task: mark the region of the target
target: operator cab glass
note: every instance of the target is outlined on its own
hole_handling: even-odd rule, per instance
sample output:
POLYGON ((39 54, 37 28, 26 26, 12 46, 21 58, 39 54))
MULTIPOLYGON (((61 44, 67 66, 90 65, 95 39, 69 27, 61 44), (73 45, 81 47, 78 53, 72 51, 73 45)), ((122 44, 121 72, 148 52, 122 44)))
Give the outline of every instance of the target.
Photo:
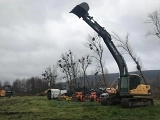
POLYGON ((9 85, 5 85, 4 88, 6 91, 11 91, 11 86, 9 85))
POLYGON ((129 86, 130 90, 135 89, 136 89, 136 88, 140 83, 140 77, 136 75, 130 75, 130 82, 129 86))
POLYGON ((128 80, 129 77, 127 75, 126 77, 122 77, 120 83, 121 81, 120 86, 121 86, 120 89, 121 89, 120 92, 123 93, 129 92, 128 91, 129 87, 128 84, 129 78, 128 80))

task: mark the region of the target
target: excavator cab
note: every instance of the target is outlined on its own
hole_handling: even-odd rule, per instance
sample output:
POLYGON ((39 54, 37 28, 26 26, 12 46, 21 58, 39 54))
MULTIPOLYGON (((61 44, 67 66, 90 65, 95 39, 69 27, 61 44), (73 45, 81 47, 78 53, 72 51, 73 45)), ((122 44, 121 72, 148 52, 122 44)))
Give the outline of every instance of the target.
POLYGON ((129 90, 133 89, 134 88, 135 89, 140 83, 140 77, 137 75, 130 75, 122 77, 121 76, 119 83, 118 87, 119 85, 120 87, 119 91, 121 95, 125 95, 129 94, 129 90))
POLYGON ((139 75, 135 74, 132 74, 121 78, 121 81, 120 79, 119 84, 120 88, 118 90, 120 95, 123 96, 131 96, 135 95, 133 96, 138 95, 136 96, 141 95, 151 95, 151 90, 149 85, 141 84, 141 79, 139 75))

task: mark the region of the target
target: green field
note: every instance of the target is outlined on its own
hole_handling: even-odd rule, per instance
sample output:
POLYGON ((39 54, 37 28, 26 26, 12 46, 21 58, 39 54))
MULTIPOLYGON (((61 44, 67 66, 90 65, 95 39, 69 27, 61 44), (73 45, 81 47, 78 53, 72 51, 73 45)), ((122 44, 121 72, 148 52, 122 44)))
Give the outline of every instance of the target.
POLYGON ((132 109, 125 108, 121 108, 121 106, 120 105, 116 106, 101 106, 100 103, 88 102, 83 102, 63 101, 51 100, 47 100, 45 96, 41 97, 37 96, 33 97, 29 96, 21 97, 16 96, 18 97, 4 98, 0 98, 0 120, 15 120, 19 119, 24 120, 160 120, 160 100, 155 100, 155 105, 153 106, 137 108, 130 108, 132 109))

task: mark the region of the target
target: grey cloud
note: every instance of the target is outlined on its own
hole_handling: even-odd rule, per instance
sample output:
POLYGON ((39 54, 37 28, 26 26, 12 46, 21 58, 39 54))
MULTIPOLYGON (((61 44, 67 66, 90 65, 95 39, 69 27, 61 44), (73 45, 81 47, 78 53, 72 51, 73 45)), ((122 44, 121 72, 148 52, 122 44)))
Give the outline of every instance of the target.
MULTIPOLYGON (((7 0, 0 0, 0 43, 0 80, 9 80, 13 81, 14 79, 19 78, 35 76, 40 76, 43 71, 46 67, 51 66, 56 63, 62 53, 66 53, 70 48, 77 57, 88 54, 92 54, 91 51, 84 47, 83 44, 87 38, 88 33, 89 34, 93 35, 93 31, 83 20, 72 14, 69 14, 69 11, 76 5, 84 1, 81 0, 76 1, 74 0, 69 1, 63 0, 59 1, 55 0, 46 0, 48 1, 40 0, 13 0, 15 1, 7 0)), ((149 37, 145 38, 145 34, 151 27, 143 23, 147 18, 147 13, 158 8, 160 1, 158 0, 151 1, 149 0, 142 0, 141 2, 137 0, 127 1, 122 0, 116 1, 108 1, 102 0, 101 2, 88 0, 86 1, 90 6, 90 14, 94 16, 95 20, 105 27, 108 32, 112 33, 113 31, 123 37, 125 36, 127 32, 131 33, 130 37, 130 41, 131 45, 137 54, 141 58, 144 65, 147 69, 159 69, 157 60, 158 62, 160 60, 159 55, 160 46, 158 40, 153 37, 149 37), (152 57, 148 57, 148 55, 152 54, 152 57)), ((119 72, 115 61, 105 45, 104 46, 105 50, 104 57, 105 65, 110 73, 113 72, 119 72)), ((135 67, 129 58, 125 56, 129 67, 130 71, 135 69, 135 67)), ((94 65, 90 68, 94 69, 94 65)), ((90 73, 88 70, 88 74, 90 73)))

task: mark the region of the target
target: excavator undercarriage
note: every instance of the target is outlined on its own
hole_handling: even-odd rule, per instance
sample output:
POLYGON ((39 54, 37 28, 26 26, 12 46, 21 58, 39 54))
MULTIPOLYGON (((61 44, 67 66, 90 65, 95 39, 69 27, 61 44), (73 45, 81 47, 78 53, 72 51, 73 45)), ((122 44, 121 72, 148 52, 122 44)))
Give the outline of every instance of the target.
POLYGON ((145 98, 140 96, 139 97, 127 98, 122 98, 114 96, 111 96, 107 98, 102 98, 101 101, 101 105, 107 106, 108 105, 115 105, 120 104, 122 107, 127 108, 137 107, 146 106, 150 106, 154 104, 153 99, 149 98, 145 98))
POLYGON ((123 107, 128 108, 135 107, 148 106, 153 105, 153 99, 149 98, 145 98, 141 97, 137 98, 139 97, 135 98, 137 97, 133 98, 123 98, 121 101, 122 108, 123 107))

